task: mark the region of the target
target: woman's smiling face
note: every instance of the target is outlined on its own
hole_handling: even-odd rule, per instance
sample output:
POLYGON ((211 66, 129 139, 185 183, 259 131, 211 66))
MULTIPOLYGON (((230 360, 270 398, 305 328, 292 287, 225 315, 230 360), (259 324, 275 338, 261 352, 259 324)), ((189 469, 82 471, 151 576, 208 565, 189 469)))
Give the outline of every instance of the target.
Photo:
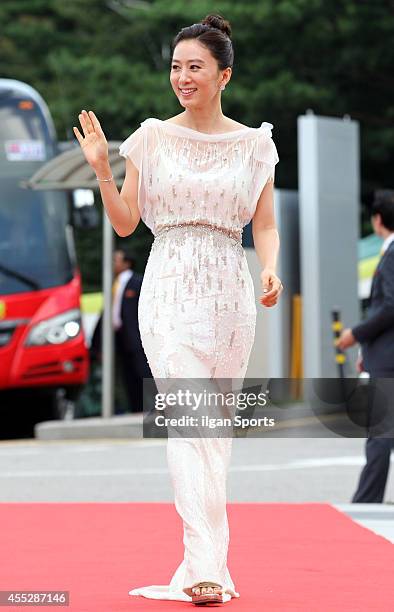
POLYGON ((170 81, 176 96, 178 97, 180 104, 186 108, 191 106, 193 107, 205 106, 212 99, 219 94, 221 85, 228 81, 223 81, 222 71, 219 71, 217 62, 208 49, 195 39, 190 39, 179 42, 174 50, 171 66, 170 81))

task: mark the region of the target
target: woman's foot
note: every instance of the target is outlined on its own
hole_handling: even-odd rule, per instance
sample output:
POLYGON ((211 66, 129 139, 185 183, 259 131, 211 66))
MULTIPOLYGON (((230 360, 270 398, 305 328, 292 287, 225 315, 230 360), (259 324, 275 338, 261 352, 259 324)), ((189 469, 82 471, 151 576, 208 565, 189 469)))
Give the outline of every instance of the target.
POLYGON ((216 583, 208 582, 202 582, 192 587, 192 603, 196 605, 204 605, 212 603, 223 603, 222 596, 223 590, 221 586, 216 583))

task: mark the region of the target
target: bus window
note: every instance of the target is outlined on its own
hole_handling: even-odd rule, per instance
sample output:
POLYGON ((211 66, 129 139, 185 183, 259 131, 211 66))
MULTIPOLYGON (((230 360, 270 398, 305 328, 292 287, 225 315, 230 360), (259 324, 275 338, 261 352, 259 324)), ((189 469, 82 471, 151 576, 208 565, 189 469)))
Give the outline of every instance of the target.
POLYGON ((22 109, 20 105, 21 100, 17 99, 10 99, 0 96, 0 123, 1 127, 0 138, 0 160, 5 160, 11 163, 20 161, 31 162, 44 161, 53 156, 54 153, 49 132, 39 107, 34 104, 31 108, 22 109))

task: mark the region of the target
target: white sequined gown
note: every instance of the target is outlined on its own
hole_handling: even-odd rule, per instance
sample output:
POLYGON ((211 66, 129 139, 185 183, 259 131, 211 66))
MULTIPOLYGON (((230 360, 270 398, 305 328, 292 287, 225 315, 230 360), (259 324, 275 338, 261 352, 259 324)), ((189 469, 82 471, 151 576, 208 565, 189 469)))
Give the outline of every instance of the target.
MULTIPOLYGON (((265 122, 258 128, 244 128, 222 134, 207 134, 155 118, 149 118, 120 145, 120 154, 131 159, 139 171, 138 203, 142 219, 155 235, 143 280, 139 302, 139 322, 142 342, 154 379, 175 378, 244 379, 255 334, 256 306, 253 285, 241 241, 242 229, 252 219, 259 196, 267 180, 273 179, 278 156, 271 134, 272 125, 265 122)), ((133 589, 130 593, 156 599, 191 601, 191 587, 201 581, 213 581, 223 586, 225 602, 238 595, 227 567, 229 532, 226 509, 226 476, 230 459, 232 438, 169 438, 167 444, 168 464, 175 495, 175 505, 184 526, 184 557, 168 585, 155 585, 133 589)))

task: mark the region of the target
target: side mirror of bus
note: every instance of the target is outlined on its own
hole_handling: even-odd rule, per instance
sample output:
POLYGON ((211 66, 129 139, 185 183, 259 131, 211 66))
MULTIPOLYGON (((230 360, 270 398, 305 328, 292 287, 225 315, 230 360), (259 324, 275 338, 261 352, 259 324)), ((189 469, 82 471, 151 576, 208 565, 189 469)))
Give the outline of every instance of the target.
POLYGON ((98 211, 94 205, 94 192, 89 189, 78 189, 73 191, 72 197, 73 201, 72 214, 72 220, 73 226, 79 229, 92 229, 97 227, 100 222, 98 211))

